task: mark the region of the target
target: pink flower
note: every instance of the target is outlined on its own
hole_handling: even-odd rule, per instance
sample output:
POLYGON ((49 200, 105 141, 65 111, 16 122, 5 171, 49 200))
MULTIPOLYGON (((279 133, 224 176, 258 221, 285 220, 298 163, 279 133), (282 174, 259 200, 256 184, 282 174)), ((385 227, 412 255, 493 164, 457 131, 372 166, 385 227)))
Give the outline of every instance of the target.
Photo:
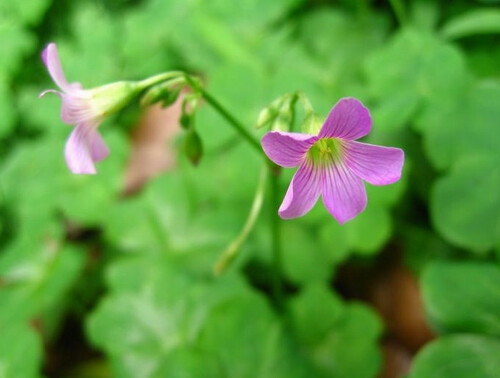
POLYGON ((375 185, 386 185, 399 181, 404 161, 404 153, 400 148, 384 147, 354 141, 368 134, 371 130, 372 122, 369 112, 358 99, 350 98, 342 98, 332 109, 317 136, 308 134, 272 131, 263 136, 261 143, 266 154, 275 164, 289 168, 299 166, 292 180, 279 210, 279 214, 282 218, 287 219, 303 216, 313 207, 321 194, 325 206, 332 216, 342 224, 353 218, 365 209, 367 202, 367 197, 363 180, 375 185))
POLYGON ((61 91, 49 89, 41 93, 40 97, 50 92, 57 94, 62 99, 61 116, 63 122, 75 126, 65 146, 65 156, 69 169, 76 174, 96 174, 95 162, 101 161, 109 155, 109 150, 97 129, 99 125, 106 117, 120 109, 129 102, 133 95, 137 93, 138 84, 130 82, 118 82, 87 90, 83 89, 80 83, 68 83, 61 66, 55 43, 51 43, 42 51, 42 59, 47 68, 50 75, 61 91))

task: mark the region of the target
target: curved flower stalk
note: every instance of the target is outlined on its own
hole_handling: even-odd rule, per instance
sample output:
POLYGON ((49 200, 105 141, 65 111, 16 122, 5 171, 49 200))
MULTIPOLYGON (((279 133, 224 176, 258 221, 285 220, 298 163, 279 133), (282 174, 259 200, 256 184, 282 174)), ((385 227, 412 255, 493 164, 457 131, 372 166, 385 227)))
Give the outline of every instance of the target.
POLYGON ((326 208, 337 221, 342 224, 353 218, 365 209, 367 202, 367 197, 363 180, 375 185, 387 185, 400 180, 404 159, 404 153, 400 148, 384 147, 354 141, 368 134, 371 130, 372 122, 369 112, 358 99, 350 98, 342 98, 332 109, 317 135, 275 131, 268 132, 262 139, 261 143, 266 154, 277 165, 289 168, 299 166, 292 180, 278 212, 282 218, 287 219, 303 216, 312 208, 321 195, 326 208))
POLYGON ((237 255, 240 250, 242 245, 249 235, 252 230, 261 211, 262 205, 264 201, 265 188, 267 183, 268 174, 268 170, 266 166, 264 166, 261 172, 259 181, 253 202, 247 219, 240 233, 226 248, 219 258, 214 267, 214 273, 218 275, 222 274, 227 269, 237 256, 237 255))
POLYGON ((42 51, 42 59, 50 75, 60 91, 51 89, 43 91, 39 97, 43 97, 46 93, 55 93, 62 99, 61 116, 63 122, 75 126, 65 145, 65 156, 69 169, 76 174, 96 174, 95 163, 107 157, 110 151, 97 129, 101 122, 108 116, 123 108, 143 87, 140 82, 117 82, 91 89, 83 89, 80 83, 68 83, 62 68, 55 43, 51 43, 42 51))

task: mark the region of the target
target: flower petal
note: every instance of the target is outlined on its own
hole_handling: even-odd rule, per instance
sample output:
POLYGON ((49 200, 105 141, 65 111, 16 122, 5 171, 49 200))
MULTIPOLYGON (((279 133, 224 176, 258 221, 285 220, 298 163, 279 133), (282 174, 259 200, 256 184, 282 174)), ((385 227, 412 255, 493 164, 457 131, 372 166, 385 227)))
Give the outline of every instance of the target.
POLYGON ((357 139, 366 135, 370 132, 372 124, 371 116, 367 108, 358 100, 354 98, 341 98, 335 105, 330 112, 318 135, 321 138, 339 138, 349 140, 357 139))
POLYGON ((95 174, 96 172, 94 161, 92 156, 91 145, 92 140, 91 139, 95 133, 94 126, 90 124, 78 124, 73 130, 66 143, 65 150, 65 155, 68 166, 73 173, 78 174, 95 174))
POLYGON ((315 204, 320 194, 321 184, 320 186, 321 170, 314 166, 312 162, 305 160, 295 174, 290 184, 286 194, 278 212, 281 218, 288 219, 299 217, 307 213, 315 204))
POLYGON ((322 171, 321 188, 323 202, 325 206, 330 213, 339 223, 343 224, 354 217, 365 209, 367 202, 367 197, 365 188, 362 179, 358 177, 343 163, 333 163, 325 166, 322 171))
POLYGON ((371 184, 376 185, 384 185, 391 184, 399 180, 401 176, 402 169, 404 162, 404 151, 398 148, 380 146, 362 143, 354 141, 346 141, 343 143, 345 155, 344 161, 346 165, 357 175, 371 184))
POLYGON ((275 163, 283 167, 294 167, 300 164, 309 148, 319 139, 315 136, 306 134, 274 131, 269 132, 262 138, 261 143, 264 151, 269 158, 275 163))
POLYGON ((55 43, 50 43, 42 52, 42 59, 48 70, 50 75, 54 81, 62 90, 66 90, 71 88, 67 81, 62 68, 55 43))
POLYGON ((94 162, 97 162, 102 160, 109 156, 110 151, 105 142, 100 134, 96 129, 93 133, 90 146, 91 155, 94 162))
POLYGON ((94 123, 90 121, 98 119, 93 113, 91 107, 90 109, 89 101, 82 97, 72 94, 62 93, 58 93, 62 100, 61 113, 61 118, 65 123, 70 125, 86 123, 94 123))

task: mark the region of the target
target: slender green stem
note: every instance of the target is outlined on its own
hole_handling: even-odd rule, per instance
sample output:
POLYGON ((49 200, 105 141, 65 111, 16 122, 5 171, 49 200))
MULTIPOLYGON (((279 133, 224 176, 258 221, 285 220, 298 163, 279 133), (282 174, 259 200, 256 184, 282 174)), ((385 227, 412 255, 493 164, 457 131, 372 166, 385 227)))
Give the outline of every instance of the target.
POLYGON ((156 75, 138 82, 139 88, 142 90, 162 82, 182 77, 190 85, 193 90, 201 95, 205 100, 209 104, 249 143, 260 155, 265 157, 265 155, 258 140, 247 130, 245 126, 241 123, 209 93, 204 89, 199 80, 181 71, 171 71, 156 75))
POLYGON ((255 224, 256 221, 260 213, 264 199, 267 181, 269 174, 269 170, 267 166, 263 166, 261 172, 253 203, 246 221, 240 233, 228 246, 220 256, 214 268, 214 272, 217 276, 221 274, 227 269, 237 256, 238 252, 241 250, 241 246, 248 237, 255 224))
POLYGON ((261 155, 267 158, 264 153, 258 140, 253 136, 249 132, 243 124, 236 119, 233 115, 229 113, 226 108, 201 86, 199 82, 198 82, 190 76, 186 74, 185 76, 186 80, 191 86, 194 90, 199 92, 206 102, 212 106, 227 122, 233 126, 238 133, 261 155))
POLYGON ((282 259, 281 236, 281 221, 278 215, 278 209, 280 201, 279 194, 279 178, 276 172, 271 172, 270 208, 271 238, 272 246, 273 278, 272 285, 274 298, 280 311, 285 311, 284 292, 283 282, 282 259))
MULTIPOLYGON (((199 93, 204 99, 209 104, 262 156, 264 157, 270 171, 271 181, 271 196, 270 200, 271 206, 271 224, 273 267, 273 293, 278 307, 280 311, 285 311, 282 265, 280 220, 277 214, 279 203, 279 179, 276 173, 276 167, 267 157, 263 151, 259 142, 232 114, 209 93, 204 89, 198 79, 194 78, 189 75, 184 73, 180 73, 191 87, 195 93, 199 93)), ((179 72, 171 72, 157 75, 140 82, 140 85, 144 88, 179 76, 179 72)), ((248 231, 245 227, 241 237, 245 238, 248 231)), ((249 221, 250 228, 254 220, 252 214, 249 221)), ((234 253, 233 247, 229 253, 231 259, 234 253)), ((256 208, 260 206, 258 198, 256 208)), ((242 242, 238 239, 235 245, 242 242)), ((252 213, 258 214, 258 211, 252 211, 252 213)))
POLYGON ((406 24, 406 17, 404 5, 402 1, 403 0, 389 0, 389 2, 398 21, 401 27, 402 26, 406 24))
POLYGON ((181 77, 185 74, 181 71, 168 71, 170 72, 165 72, 145 79, 138 82, 140 89, 145 89, 156 84, 158 84, 164 81, 179 77, 181 77))
POLYGON ((256 138, 249 133, 247 129, 220 104, 214 97, 205 90, 203 88, 199 88, 200 92, 207 103, 209 103, 213 108, 219 112, 219 114, 225 118, 248 143, 262 155, 263 151, 259 142, 256 138))

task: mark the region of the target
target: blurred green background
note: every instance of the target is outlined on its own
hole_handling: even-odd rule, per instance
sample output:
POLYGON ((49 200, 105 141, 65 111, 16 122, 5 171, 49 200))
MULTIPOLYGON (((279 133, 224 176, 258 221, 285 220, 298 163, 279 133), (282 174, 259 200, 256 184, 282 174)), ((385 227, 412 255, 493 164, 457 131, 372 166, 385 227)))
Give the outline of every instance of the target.
MULTIPOLYGON (((2 0, 0 7, 0 349, 0 378, 59 377, 390 377, 500 377, 500 10, 498 0, 333 1, 323 0, 22 0, 2 0), (203 76, 208 89, 258 137, 264 132, 253 129, 259 111, 282 93, 302 90, 322 117, 341 96, 356 96, 370 108, 375 124, 367 142, 404 148, 407 157, 402 181, 392 186, 367 188, 369 200, 366 212, 342 227, 319 204, 305 217, 283 223, 283 242, 288 310, 280 315, 271 298, 270 213, 267 201, 257 224, 232 267, 219 278, 211 272, 219 254, 241 229, 253 199, 261 162, 212 109, 202 105, 195 118, 206 154, 196 168, 181 156, 132 195, 126 181, 143 113, 134 105, 102 124, 101 130, 113 153, 98 166, 98 176, 73 176, 64 164, 63 147, 70 130, 59 118, 60 100, 55 96, 38 99, 39 91, 54 87, 40 59, 40 51, 51 40, 57 43, 68 81, 79 81, 87 88, 122 79, 140 79, 166 70, 181 69, 203 76)), ((183 134, 175 131, 163 148, 175 157, 183 134)), ((280 188, 283 196, 294 170, 284 170, 280 188)), ((149 169, 136 162, 135 171, 149 169)))

